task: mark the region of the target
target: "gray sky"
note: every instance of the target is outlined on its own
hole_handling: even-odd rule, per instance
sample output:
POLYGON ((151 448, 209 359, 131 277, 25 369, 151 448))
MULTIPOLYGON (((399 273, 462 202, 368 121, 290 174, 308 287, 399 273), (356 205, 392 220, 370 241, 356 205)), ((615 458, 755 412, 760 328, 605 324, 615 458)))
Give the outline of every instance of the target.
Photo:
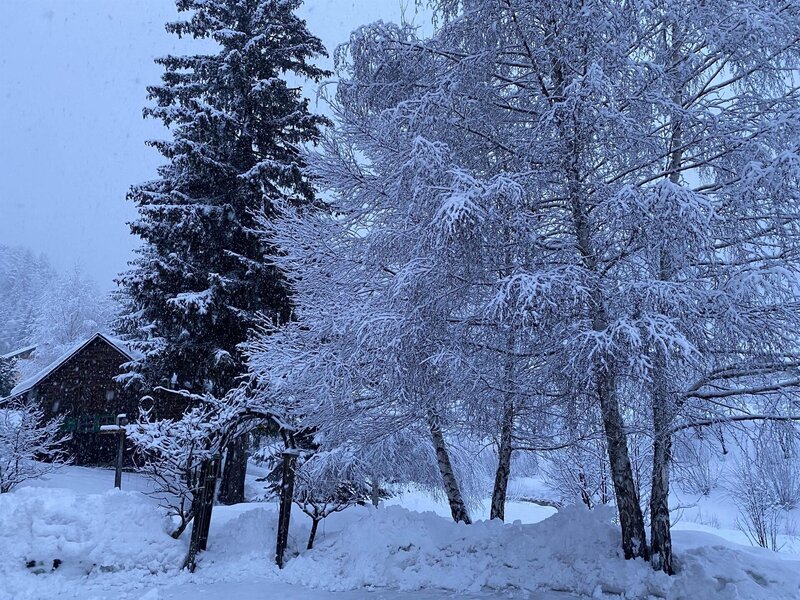
MULTIPOLYGON (((153 178, 160 159, 156 151, 143 145, 146 139, 165 137, 160 124, 142 119, 146 85, 157 82, 161 71, 153 62, 154 57, 187 49, 185 43, 164 32, 163 24, 177 17, 173 0, 0 0, 0 21, 4 24, 0 41, 0 244, 26 246, 48 255, 56 267, 63 269, 79 263, 106 289, 112 289, 114 276, 123 269, 138 241, 130 235, 125 223, 135 217, 134 207, 124 199, 129 185, 153 178)), ((358 25, 381 19, 388 21, 414 20, 414 0, 307 0, 302 10, 312 32, 321 37, 330 52, 358 25)))

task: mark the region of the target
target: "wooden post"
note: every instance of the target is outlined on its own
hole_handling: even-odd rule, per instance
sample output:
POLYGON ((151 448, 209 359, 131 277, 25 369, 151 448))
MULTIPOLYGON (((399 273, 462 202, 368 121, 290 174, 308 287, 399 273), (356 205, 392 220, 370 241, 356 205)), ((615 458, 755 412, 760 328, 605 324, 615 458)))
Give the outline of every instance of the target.
POLYGON ((118 443, 115 474, 115 488, 121 489, 122 472, 124 457, 124 449, 126 438, 126 431, 125 427, 129 422, 126 414, 118 414, 116 418, 116 424, 118 428, 118 443))
POLYGON ((288 449, 283 452, 283 467, 280 500, 279 517, 277 534, 276 555, 276 564, 282 569, 284 562, 284 556, 288 541, 290 519, 295 479, 295 463, 297 456, 297 451, 294 449, 288 449))
POLYGON ((209 466, 208 475, 206 478, 202 496, 203 508, 203 517, 201 524, 199 539, 199 550, 204 551, 207 549, 207 544, 209 535, 211 519, 214 503, 217 484, 220 472, 220 457, 216 456, 211 459, 209 466))
POLYGON ((198 553, 207 549, 207 545, 213 508, 216 485, 220 464, 219 456, 203 460, 200 465, 196 487, 193 499, 193 508, 194 518, 188 554, 183 566, 194 573, 198 553))
POLYGON ((117 453, 115 463, 115 473, 114 488, 121 489, 122 470, 124 462, 124 450, 126 438, 126 426, 129 422, 126 414, 119 414, 116 418, 116 425, 103 425, 99 427, 99 433, 108 435, 113 434, 117 436, 117 453))
POLYGON ((125 440, 126 440, 126 431, 124 427, 121 427, 118 434, 118 444, 116 462, 114 488, 121 489, 122 470, 123 464, 125 440))

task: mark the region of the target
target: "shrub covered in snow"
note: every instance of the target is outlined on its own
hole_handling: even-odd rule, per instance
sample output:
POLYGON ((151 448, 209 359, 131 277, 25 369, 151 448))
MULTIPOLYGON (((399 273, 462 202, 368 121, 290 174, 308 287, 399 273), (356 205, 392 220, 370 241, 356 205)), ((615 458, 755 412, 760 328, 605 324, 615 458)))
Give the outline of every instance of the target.
POLYGON ((0 404, 0 494, 6 493, 24 481, 42 476, 58 465, 68 461, 68 455, 63 445, 69 438, 61 432, 63 417, 58 417, 49 421, 44 421, 44 412, 34 400, 14 400, 0 404))

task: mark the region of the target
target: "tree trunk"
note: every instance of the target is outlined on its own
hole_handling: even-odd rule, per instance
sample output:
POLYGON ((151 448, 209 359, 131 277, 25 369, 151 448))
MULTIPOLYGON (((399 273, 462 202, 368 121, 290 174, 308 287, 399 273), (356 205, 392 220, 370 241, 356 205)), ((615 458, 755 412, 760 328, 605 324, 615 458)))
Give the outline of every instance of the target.
POLYGON ((668 390, 666 357, 659 353, 654 360, 652 404, 653 434, 653 463, 650 504, 651 516, 651 566, 668 574, 673 574, 669 503, 669 484, 672 444, 671 428, 674 412, 674 405, 668 390))
MULTIPOLYGON (((595 359, 593 368, 607 444, 609 463, 616 499, 622 535, 622 545, 625 558, 649 558, 643 514, 640 505, 627 445, 627 436, 616 393, 615 384, 613 357, 609 355, 595 359)), ((578 245, 584 265, 590 272, 598 272, 597 259, 589 227, 588 217, 581 195, 580 186, 576 184, 571 192, 572 211, 578 245)), ((591 297, 592 329, 598 333, 604 333, 608 325, 602 290, 598 287, 593 290, 591 297)), ((577 184, 579 180, 576 164, 568 164, 567 169, 577 184)))
POLYGON ((512 451, 512 441, 514 414, 514 407, 512 398, 506 398, 505 402, 498 453, 499 460, 494 485, 491 504, 490 518, 504 520, 504 511, 510 474, 512 451))
POLYGON ((668 498, 669 492, 669 469, 671 450, 671 436, 663 431, 656 432, 653 444, 653 462, 652 485, 650 502, 651 516, 651 564, 653 569, 663 571, 669 575, 673 574, 672 557, 672 549, 670 527, 670 518, 668 498))
POLYGON ((439 469, 443 482, 444 488, 450 507, 452 516, 455 522, 462 522, 466 524, 472 524, 459 487, 450 459, 443 433, 439 424, 438 416, 432 410, 428 416, 428 420, 439 469))
POLYGON ((191 535, 188 555, 183 566, 194 572, 196 565, 196 559, 199 552, 207 550, 209 532, 220 462, 218 457, 202 461, 199 472, 196 493, 193 499, 193 506, 194 522, 191 535))
POLYGON ((227 505, 241 503, 245 501, 245 481, 247 465, 246 438, 243 436, 230 442, 226 448, 226 456, 219 494, 219 503, 227 505))
POLYGON ((170 534, 173 539, 179 539, 182 534, 188 526, 193 519, 193 514, 190 510, 189 514, 181 518, 181 522, 179 526, 170 534))
POLYGON ((612 481, 614 487, 622 535, 622 546, 625 559, 641 558, 647 559, 649 555, 643 516, 635 483, 627 445, 627 438, 612 377, 598 365, 601 370, 598 374, 600 403, 607 445, 612 481))
POLYGON ((585 472, 581 469, 578 474, 578 479, 580 486, 580 495, 582 503, 588 508, 592 510, 593 504, 592 499, 587 488, 587 478, 585 472))
POLYGON ((380 498, 380 489, 379 480, 376 478, 374 478, 371 483, 371 502, 373 506, 377 508, 379 506, 380 498))
MULTIPOLYGON (((656 570, 661 570, 669 575, 673 574, 669 503, 669 472, 671 460, 672 442, 671 426, 674 414, 674 405, 670 396, 667 381, 667 357, 657 351, 654 362, 653 379, 652 413, 653 423, 653 462, 650 505, 651 513, 651 566, 656 570)), ((680 184, 679 168, 683 162, 683 125, 680 117, 672 117, 669 165, 671 172, 669 179, 673 184, 680 184)), ((681 49, 681 36, 676 24, 672 23, 672 48, 671 60, 674 65, 684 60, 684 55, 681 49)), ((659 259, 659 276, 662 281, 672 281, 674 277, 674 269, 668 256, 662 253, 659 259)), ((683 90, 678 89, 672 99, 676 106, 683 106, 683 90)))
POLYGON ((283 467, 280 500, 279 516, 276 545, 276 563, 282 570, 284 563, 284 555, 288 542, 289 528, 295 480, 295 463, 297 456, 295 452, 288 448, 283 454, 283 467))
MULTIPOLYGON (((505 389, 503 396, 499 446, 498 447, 498 466, 496 472, 490 511, 490 519, 497 519, 504 520, 504 512, 510 475, 513 446, 513 431, 515 415, 514 396, 515 379, 514 372, 515 361, 512 354, 516 346, 513 326, 507 328, 505 339, 505 347, 507 351, 503 368, 503 385, 505 389)), ((507 227, 504 231, 504 239, 509 244, 511 236, 507 227)), ((507 265, 513 263, 511 257, 507 255, 506 260, 507 265)), ((511 272, 505 271, 501 273, 506 278, 511 272)))
POLYGON ((319 520, 313 519, 310 533, 307 545, 307 550, 311 550, 313 547, 313 545, 317 531, 319 520))

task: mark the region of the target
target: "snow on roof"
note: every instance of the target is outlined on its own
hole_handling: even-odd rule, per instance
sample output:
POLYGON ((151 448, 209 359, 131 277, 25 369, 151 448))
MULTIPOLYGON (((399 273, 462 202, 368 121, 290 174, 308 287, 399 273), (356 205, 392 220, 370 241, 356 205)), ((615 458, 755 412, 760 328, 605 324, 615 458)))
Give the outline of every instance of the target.
POLYGON ((28 391, 37 385, 45 379, 62 365, 82 350, 96 339, 100 338, 113 347, 130 361, 136 360, 141 358, 141 354, 127 347, 122 341, 103 333, 98 332, 86 340, 74 346, 53 362, 35 375, 21 382, 14 387, 9 394, 9 398, 18 396, 28 391))
POLYGON ((12 359, 17 357, 31 352, 36 349, 36 345, 33 345, 15 350, 3 355, 0 355, 0 360, 12 359))

